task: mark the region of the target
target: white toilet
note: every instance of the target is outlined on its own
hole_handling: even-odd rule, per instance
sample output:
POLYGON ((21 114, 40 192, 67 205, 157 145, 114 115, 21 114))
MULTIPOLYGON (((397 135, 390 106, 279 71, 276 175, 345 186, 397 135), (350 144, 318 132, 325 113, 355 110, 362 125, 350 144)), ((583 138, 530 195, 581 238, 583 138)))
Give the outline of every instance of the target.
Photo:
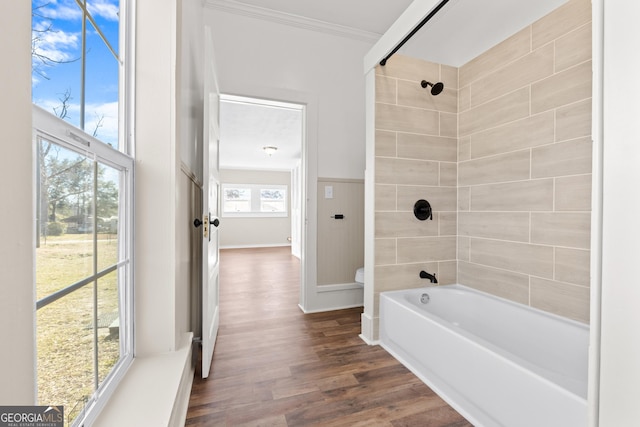
POLYGON ((364 286, 365 275, 364 274, 364 267, 360 267, 362 268, 358 268, 355 275, 355 282, 362 286, 364 286))

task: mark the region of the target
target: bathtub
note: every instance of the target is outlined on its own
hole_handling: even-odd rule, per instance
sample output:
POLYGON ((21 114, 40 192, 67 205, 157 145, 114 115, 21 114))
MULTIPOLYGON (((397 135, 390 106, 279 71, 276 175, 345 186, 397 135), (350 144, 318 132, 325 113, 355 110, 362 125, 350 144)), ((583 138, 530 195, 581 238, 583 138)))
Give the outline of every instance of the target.
POLYGON ((502 299, 461 285, 441 286, 380 293, 380 344, 475 426, 560 427, 587 427, 587 382, 589 329, 587 325, 502 299))

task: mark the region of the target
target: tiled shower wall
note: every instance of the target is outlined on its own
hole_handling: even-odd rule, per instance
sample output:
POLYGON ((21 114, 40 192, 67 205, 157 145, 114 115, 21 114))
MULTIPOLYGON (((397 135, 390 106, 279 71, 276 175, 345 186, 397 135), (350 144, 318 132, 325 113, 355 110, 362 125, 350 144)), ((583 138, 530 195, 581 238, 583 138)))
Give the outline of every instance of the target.
POLYGON ((591 180, 591 3, 587 0, 573 0, 460 68, 458 183, 458 282, 516 301, 567 317, 589 322, 589 271, 591 180))
POLYGON ((421 269, 437 273, 440 284, 461 283, 496 295, 588 323, 589 309, 589 273, 591 160, 591 3, 587 0, 573 0, 458 69, 397 55, 376 70, 375 215, 375 318, 378 314, 378 292, 426 285, 417 275, 421 269), (412 214, 413 203, 420 198, 429 200, 435 212, 433 221, 417 221, 412 214), (444 81, 445 91, 434 97, 419 85, 421 80, 444 81))
POLYGON ((425 279, 419 279, 419 271, 425 270, 436 275, 440 284, 456 283, 457 195, 457 122, 458 114, 457 69, 398 55, 388 61, 387 66, 376 68, 375 203, 375 292, 374 318, 378 317, 378 292, 425 285, 425 279), (413 206, 418 199, 428 199, 434 211, 433 220, 420 221, 413 215, 413 206), (444 81, 445 91, 437 96, 433 96, 419 84, 423 79, 433 82, 444 81))

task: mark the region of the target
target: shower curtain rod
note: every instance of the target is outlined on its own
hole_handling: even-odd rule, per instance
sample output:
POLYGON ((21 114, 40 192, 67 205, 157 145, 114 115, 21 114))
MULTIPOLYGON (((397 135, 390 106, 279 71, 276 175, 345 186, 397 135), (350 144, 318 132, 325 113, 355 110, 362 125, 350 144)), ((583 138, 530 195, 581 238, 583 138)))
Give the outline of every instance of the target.
POLYGON ((399 49, 421 29, 438 11, 447 4, 449 0, 443 0, 403 39, 385 58, 380 61, 380 66, 385 66, 388 59, 392 57, 399 49))

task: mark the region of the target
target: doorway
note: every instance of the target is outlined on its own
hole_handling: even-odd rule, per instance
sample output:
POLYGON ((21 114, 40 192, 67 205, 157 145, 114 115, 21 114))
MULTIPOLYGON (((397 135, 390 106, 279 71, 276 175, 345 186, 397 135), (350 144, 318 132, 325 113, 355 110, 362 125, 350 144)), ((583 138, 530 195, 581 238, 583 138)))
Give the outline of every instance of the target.
POLYGON ((221 232, 221 249, 228 249, 290 246, 292 254, 303 261, 304 216, 305 184, 305 120, 306 108, 303 104, 277 100, 233 95, 220 95, 220 138, 221 204, 222 227, 221 232))

